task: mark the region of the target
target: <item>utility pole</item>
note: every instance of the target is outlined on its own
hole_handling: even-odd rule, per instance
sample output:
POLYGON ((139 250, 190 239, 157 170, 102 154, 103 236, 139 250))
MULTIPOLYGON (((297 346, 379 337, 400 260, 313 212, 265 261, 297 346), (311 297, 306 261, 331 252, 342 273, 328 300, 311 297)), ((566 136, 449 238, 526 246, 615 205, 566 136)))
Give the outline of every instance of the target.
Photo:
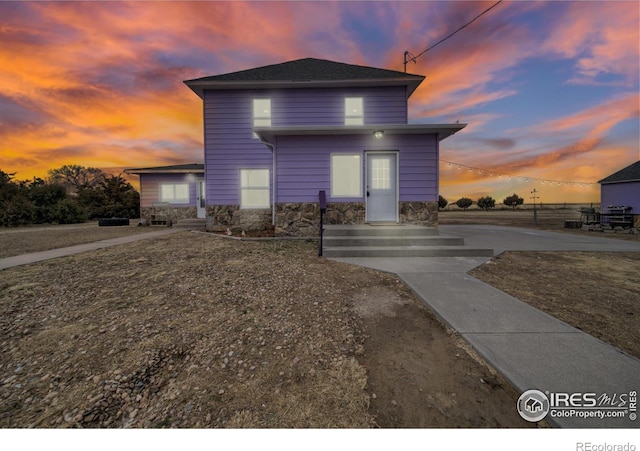
POLYGON ((531 199, 533 199, 533 210, 534 214, 533 218, 534 226, 537 225, 537 216, 536 199, 538 198, 537 194, 538 192, 535 188, 531 191, 531 195, 532 193, 531 199))
POLYGON ((408 51, 405 51, 404 54, 404 71, 406 74, 407 70, 407 63, 410 62, 416 64, 416 57, 408 51))

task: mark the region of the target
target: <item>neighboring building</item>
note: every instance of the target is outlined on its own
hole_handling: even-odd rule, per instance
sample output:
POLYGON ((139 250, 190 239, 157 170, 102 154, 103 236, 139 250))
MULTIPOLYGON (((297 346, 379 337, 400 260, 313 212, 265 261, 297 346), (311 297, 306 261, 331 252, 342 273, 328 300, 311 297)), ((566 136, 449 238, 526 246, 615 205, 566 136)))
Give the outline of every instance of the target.
POLYGON ((611 207, 631 207, 632 211, 634 227, 640 228, 640 160, 632 164, 599 181, 601 188, 601 213, 605 214, 609 212, 611 207))
POLYGON ((140 179, 140 195, 141 218, 148 220, 157 215, 162 215, 175 221, 180 219, 205 218, 204 164, 185 164, 172 166, 126 169, 124 173, 138 175, 140 179))

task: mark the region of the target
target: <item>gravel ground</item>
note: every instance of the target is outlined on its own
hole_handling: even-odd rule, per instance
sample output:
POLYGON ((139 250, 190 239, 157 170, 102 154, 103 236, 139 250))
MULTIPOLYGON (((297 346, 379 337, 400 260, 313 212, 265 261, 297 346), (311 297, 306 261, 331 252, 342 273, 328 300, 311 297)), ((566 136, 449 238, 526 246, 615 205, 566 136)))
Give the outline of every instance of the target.
POLYGON ((422 308, 395 276, 316 257, 316 244, 302 241, 234 241, 206 234, 185 232, 2 271, 0 290, 0 427, 78 428, 177 427, 256 427, 279 428, 306 427, 519 427, 530 426, 515 413, 516 392, 422 308))

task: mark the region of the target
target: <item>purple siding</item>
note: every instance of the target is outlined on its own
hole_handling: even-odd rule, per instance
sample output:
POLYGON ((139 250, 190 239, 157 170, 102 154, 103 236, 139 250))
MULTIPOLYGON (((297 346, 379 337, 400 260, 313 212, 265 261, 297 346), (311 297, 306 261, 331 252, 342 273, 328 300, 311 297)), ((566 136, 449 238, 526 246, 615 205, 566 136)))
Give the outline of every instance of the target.
POLYGON ((389 135, 380 140, 368 135, 340 135, 338 136, 284 136, 278 138, 276 152, 277 171, 276 198, 277 203, 296 202, 317 202, 318 190, 326 190, 328 201, 339 202, 363 201, 363 198, 331 198, 330 176, 331 154, 338 153, 357 153, 363 155, 362 161, 364 178, 365 151, 386 150, 399 152, 399 201, 438 201, 438 143, 435 135, 409 135, 397 136, 389 135))
POLYGON ((601 212, 605 214, 608 210, 607 207, 611 205, 620 206, 631 206, 633 209, 633 213, 637 215, 640 214, 640 182, 625 182, 621 183, 601 184, 601 212))
MULTIPOLYGON (((142 173, 140 177, 141 207, 152 207, 154 203, 161 202, 160 195, 160 185, 164 183, 189 183, 189 204, 182 203, 176 204, 172 203, 171 205, 181 207, 192 206, 196 207, 196 176, 189 174, 146 174, 142 173)), ((198 178, 203 177, 200 174, 198 178)))
MULTIPOLYGON (((364 100, 364 124, 407 124, 407 110, 406 87, 398 87, 362 88, 328 88, 316 89, 306 88, 265 90, 205 90, 204 108, 205 172, 207 176, 207 204, 239 204, 239 168, 272 168, 272 154, 268 147, 252 136, 252 98, 272 98, 272 126, 344 125, 344 98, 350 96, 361 96, 364 100)), ((316 158, 305 152, 304 158, 316 158)))
POLYGON ((272 168, 272 154, 268 147, 253 137, 252 128, 252 99, 256 97, 266 97, 264 91, 205 91, 204 114, 205 173, 207 177, 206 190, 207 204, 219 205, 239 204, 239 168, 272 168))

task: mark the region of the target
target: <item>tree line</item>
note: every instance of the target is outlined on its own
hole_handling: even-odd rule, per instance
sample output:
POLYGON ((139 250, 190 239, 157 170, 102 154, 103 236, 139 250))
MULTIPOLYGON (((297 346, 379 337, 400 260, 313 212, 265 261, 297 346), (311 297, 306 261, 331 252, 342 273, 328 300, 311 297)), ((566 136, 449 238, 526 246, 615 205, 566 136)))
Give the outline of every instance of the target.
POLYGON ((65 224, 85 222, 90 219, 118 217, 139 218, 139 192, 120 175, 108 175, 100 169, 75 165, 66 165, 49 171, 46 179, 35 177, 31 180, 17 181, 14 174, 0 170, 0 226, 17 226, 31 224, 65 224))
MULTIPOLYGON (((490 196, 486 196, 478 199, 476 203, 478 207, 486 211, 495 208, 495 200, 490 196)), ((503 204, 512 207, 513 211, 519 205, 523 205, 524 199, 515 193, 512 195, 507 197, 503 200, 503 204)), ((464 210, 473 205, 474 202, 471 198, 463 197, 452 203, 464 210)), ((449 203, 444 197, 440 195, 438 203, 440 209, 444 209, 449 203)))

